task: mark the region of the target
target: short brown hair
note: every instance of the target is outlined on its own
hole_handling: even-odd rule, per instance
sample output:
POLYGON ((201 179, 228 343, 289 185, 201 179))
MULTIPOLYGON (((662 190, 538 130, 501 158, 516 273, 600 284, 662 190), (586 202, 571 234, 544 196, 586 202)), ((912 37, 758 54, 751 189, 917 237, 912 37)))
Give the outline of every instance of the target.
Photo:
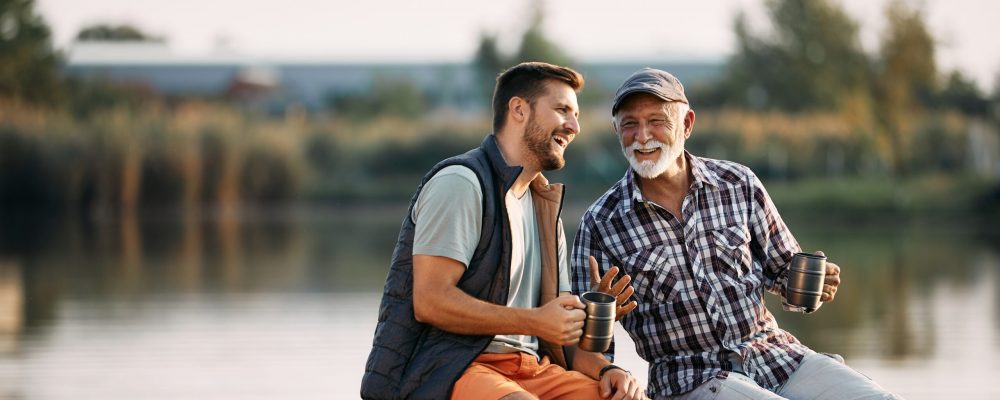
POLYGON ((545 92, 547 82, 552 81, 563 82, 570 86, 574 91, 579 92, 584 87, 584 79, 581 74, 569 68, 542 62, 525 62, 514 66, 501 73, 498 77, 493 97, 493 132, 497 132, 503 128, 507 113, 507 105, 512 97, 521 97, 533 105, 535 100, 545 92))

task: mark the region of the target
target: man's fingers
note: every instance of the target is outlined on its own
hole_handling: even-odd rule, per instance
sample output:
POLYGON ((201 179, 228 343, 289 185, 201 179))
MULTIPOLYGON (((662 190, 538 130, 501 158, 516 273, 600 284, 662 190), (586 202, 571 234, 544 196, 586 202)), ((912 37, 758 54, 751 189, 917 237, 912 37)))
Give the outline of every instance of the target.
POLYGON ((619 270, 617 266, 612 266, 605 274, 601 279, 600 283, 598 287, 598 291, 611 294, 612 283, 619 270))
POLYGON ((600 280, 599 267, 597 262, 594 256, 589 256, 589 260, 591 280, 591 287, 597 285, 600 280))
POLYGON ((557 304, 561 305, 566 308, 571 309, 584 309, 585 306, 577 295, 566 295, 561 295, 554 300, 557 304))
POLYGON ((626 288, 626 289, 616 296, 616 304, 620 306, 626 302, 634 293, 634 288, 630 286, 626 288))
POLYGON ((601 396, 605 398, 609 397, 611 394, 611 379, 606 377, 603 379, 601 379, 599 384, 600 386, 601 396))
MULTIPOLYGON (((620 279, 612 286, 611 290, 611 294, 614 295, 620 294, 629 284, 632 278, 628 275, 626 275, 620 279)), ((612 268, 617 268, 616 266, 612 268)))
POLYGON ((624 399, 627 394, 628 396, 629 390, 630 382, 626 375, 626 378, 620 381, 619 382, 615 395, 612 398, 612 400, 620 400, 624 399))
POLYGON ((620 320, 623 316, 633 311, 637 306, 637 301, 632 301, 626 305, 618 308, 616 311, 616 320, 620 320))
POLYGON ((644 397, 641 387, 636 381, 632 388, 631 392, 629 396, 633 399, 643 399, 644 397))
POLYGON ((824 285, 823 290, 821 296, 821 302, 827 302, 834 299, 837 291, 837 287, 830 285, 824 285))
POLYGON ((830 276, 839 276, 839 275, 841 271, 840 266, 834 263, 828 262, 826 265, 825 275, 830 276))
POLYGON ((822 251, 816 251, 812 254, 819 256, 825 257, 825 253, 822 251))

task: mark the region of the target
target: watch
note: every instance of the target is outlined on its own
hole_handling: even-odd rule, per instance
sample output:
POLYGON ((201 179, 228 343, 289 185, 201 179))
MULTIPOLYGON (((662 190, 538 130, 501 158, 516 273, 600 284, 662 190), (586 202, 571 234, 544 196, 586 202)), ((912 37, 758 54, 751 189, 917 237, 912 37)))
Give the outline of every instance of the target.
POLYGON ((630 374, 630 371, 626 370, 623 368, 619 366, 612 364, 608 364, 600 369, 598 379, 602 379, 605 373, 613 369, 619 369, 627 373, 628 374, 630 374))

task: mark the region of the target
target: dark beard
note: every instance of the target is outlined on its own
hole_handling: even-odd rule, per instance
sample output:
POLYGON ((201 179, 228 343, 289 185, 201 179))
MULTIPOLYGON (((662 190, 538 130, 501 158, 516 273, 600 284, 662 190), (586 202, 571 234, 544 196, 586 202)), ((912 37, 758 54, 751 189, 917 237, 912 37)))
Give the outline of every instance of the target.
POLYGON ((530 117, 523 137, 525 143, 532 157, 538 164, 543 171, 548 171, 560 169, 565 165, 565 159, 561 156, 552 153, 552 136, 555 131, 551 133, 545 133, 541 127, 536 122, 533 117, 530 117))

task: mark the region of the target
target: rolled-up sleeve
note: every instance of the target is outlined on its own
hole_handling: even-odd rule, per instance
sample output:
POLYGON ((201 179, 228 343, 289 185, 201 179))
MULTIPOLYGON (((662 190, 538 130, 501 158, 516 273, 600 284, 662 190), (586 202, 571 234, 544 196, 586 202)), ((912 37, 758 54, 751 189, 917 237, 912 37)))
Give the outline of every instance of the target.
POLYGON ((785 299, 788 266, 795 253, 801 251, 800 246, 781 217, 765 188, 757 176, 747 169, 750 194, 749 198, 752 203, 750 223, 755 256, 762 265, 764 273, 764 286, 766 290, 781 297, 783 308, 789 311, 804 311, 804 308, 788 305, 785 299))

